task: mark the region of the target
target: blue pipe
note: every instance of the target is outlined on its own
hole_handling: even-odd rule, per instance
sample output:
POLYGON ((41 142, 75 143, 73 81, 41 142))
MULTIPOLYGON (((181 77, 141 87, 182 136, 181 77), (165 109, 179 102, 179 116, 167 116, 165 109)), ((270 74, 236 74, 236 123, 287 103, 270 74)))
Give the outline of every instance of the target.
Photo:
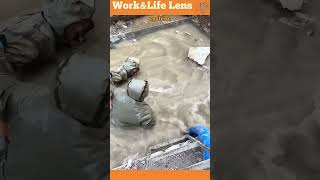
MULTIPOLYGON (((193 136, 197 136, 200 142, 204 144, 206 147, 210 148, 210 132, 209 128, 206 127, 202 125, 198 124, 198 125, 193 126, 190 128, 189 129, 189 135, 193 136)), ((204 151, 203 154, 203 159, 205 160, 210 159, 210 152, 208 151, 204 151)))

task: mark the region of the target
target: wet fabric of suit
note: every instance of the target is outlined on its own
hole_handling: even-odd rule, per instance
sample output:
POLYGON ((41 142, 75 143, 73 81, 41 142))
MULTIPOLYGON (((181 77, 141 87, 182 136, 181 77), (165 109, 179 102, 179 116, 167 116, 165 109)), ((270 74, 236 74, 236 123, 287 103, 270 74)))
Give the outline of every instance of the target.
MULTIPOLYGON (((107 132, 106 125, 108 117, 103 117, 104 123, 99 119, 97 124, 93 118, 91 122, 85 118, 91 116, 85 115, 83 120, 72 113, 66 113, 59 108, 63 102, 67 105, 75 105, 71 103, 69 104, 62 100, 56 100, 59 95, 59 91, 51 90, 43 86, 16 81, 14 86, 7 88, 2 95, 1 100, 5 104, 3 113, 3 117, 7 120, 10 127, 10 142, 8 146, 8 157, 6 165, 7 172, 9 179, 83 179, 85 180, 90 179, 97 180, 102 179, 103 170, 107 165, 107 132)), ((97 61, 91 59, 80 65, 73 66, 73 63, 66 64, 64 68, 75 74, 72 84, 76 89, 87 84, 83 79, 84 75, 82 69, 88 67, 88 63, 104 67, 99 69, 106 72, 107 66, 103 60, 97 61)), ((77 104, 79 110, 87 106, 95 106, 96 101, 91 104, 85 101, 85 104, 77 104)), ((108 87, 108 82, 103 80, 96 83, 104 87, 108 87)), ((92 73, 93 81, 103 73, 95 71, 98 73, 92 73)), ((70 85, 62 86, 65 81, 61 81, 58 87, 70 87, 70 85)), ((76 59, 70 58, 76 62, 82 62, 76 59)), ((103 96, 98 94, 98 98, 103 96)), ((60 79, 65 79, 61 76, 60 79)), ((82 99, 80 94, 79 99, 82 99)))

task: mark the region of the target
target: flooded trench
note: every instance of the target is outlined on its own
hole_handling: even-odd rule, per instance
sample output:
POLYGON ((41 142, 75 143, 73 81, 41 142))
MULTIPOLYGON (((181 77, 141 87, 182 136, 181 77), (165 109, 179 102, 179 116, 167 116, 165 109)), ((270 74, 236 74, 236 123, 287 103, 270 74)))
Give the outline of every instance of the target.
MULTIPOLYGON (((127 56, 132 56, 140 58, 141 66, 141 70, 136 78, 149 80, 150 84, 150 92, 149 96, 146 100, 153 108, 157 122, 155 128, 151 130, 138 129, 132 130, 127 130, 111 127, 111 168, 120 165, 124 160, 138 156, 143 156, 146 152, 147 147, 174 137, 179 137, 182 129, 197 123, 205 124, 209 126, 209 85, 210 79, 209 71, 200 67, 187 59, 188 48, 192 46, 209 46, 209 38, 196 27, 191 24, 184 24, 175 27, 157 31, 139 38, 135 43, 128 41, 124 41, 117 45, 117 49, 111 50, 111 65, 112 67, 124 61, 127 56), (187 31, 191 36, 182 33, 187 31), (182 34, 175 33, 179 30, 182 34)), ((87 34, 87 40, 83 45, 80 50, 84 53, 97 57, 105 58, 105 49, 108 45, 105 41, 105 25, 106 9, 105 2, 97 1, 97 9, 94 17, 95 25, 95 29, 87 34)), ((32 0, 27 3, 22 0, 9 1, 5 0, 7 6, 2 6, 0 13, 0 20, 3 21, 11 17, 24 14, 32 11, 41 8, 41 0, 32 0)), ((44 85, 50 85, 55 83, 54 78, 57 62, 42 68, 43 70, 30 78, 30 81, 44 85)), ((205 67, 209 67, 209 59, 205 67)))
POLYGON ((111 57, 111 67, 121 64, 128 56, 140 58, 140 71, 135 78, 148 80, 150 85, 150 93, 146 100, 148 104, 152 107, 157 123, 153 129, 147 130, 140 128, 131 130, 115 127, 111 127, 110 132, 110 146, 111 167, 113 168, 120 165, 129 159, 144 156, 148 147, 175 137, 180 137, 184 128, 200 123, 209 126, 210 120, 210 57, 208 57, 204 68, 195 63, 187 58, 189 47, 198 46, 210 46, 210 40, 204 33, 191 23, 186 23, 176 26, 155 31, 155 32, 138 37, 134 40, 128 40, 120 42, 110 53, 111 57))

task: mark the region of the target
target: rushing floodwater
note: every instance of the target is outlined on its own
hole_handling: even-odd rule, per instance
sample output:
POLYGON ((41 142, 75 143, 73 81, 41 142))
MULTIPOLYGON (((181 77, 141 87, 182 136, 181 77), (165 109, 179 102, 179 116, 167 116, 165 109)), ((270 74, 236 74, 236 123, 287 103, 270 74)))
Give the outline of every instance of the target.
MULTIPOLYGON (((141 71, 136 78, 147 79, 150 83, 150 93, 147 102, 152 106, 157 120, 157 124, 153 130, 142 130, 144 129, 128 130, 111 128, 111 167, 119 166, 126 159, 144 155, 148 146, 161 142, 171 138, 181 136, 181 129, 197 123, 209 125, 209 71, 201 68, 187 59, 188 48, 192 46, 209 46, 209 39, 191 24, 186 24, 176 27, 158 31, 140 38, 134 43, 129 41, 125 41, 119 44, 116 49, 111 51, 111 65, 114 66, 121 63, 128 56, 133 56, 141 59, 141 71), (187 31, 191 36, 182 33, 187 31), (182 34, 175 32, 179 30, 182 34)), ((97 2, 97 10, 94 17, 96 26, 94 30, 88 34, 87 40, 82 49, 92 56, 104 57, 106 45, 104 41, 105 34, 105 6, 101 2, 97 2)), ((41 7, 41 0, 34 0, 27 3, 21 0, 10 1, 6 0, 6 8, 0 8, 0 20, 4 20, 10 17, 30 11, 41 7)), ((49 80, 45 77, 55 73, 55 67, 46 71, 47 76, 42 76, 38 79, 32 80, 38 83, 47 84, 49 80)), ((209 59, 206 66, 209 67, 209 59)))
POLYGON ((210 104, 210 77, 209 68, 210 58, 207 58, 206 67, 202 68, 187 58, 188 48, 194 46, 209 46, 210 42, 209 38, 193 25, 189 23, 157 31, 137 38, 135 42, 130 40, 121 42, 116 48, 111 50, 111 68, 121 63, 129 56, 140 58, 141 69, 136 78, 148 80, 150 85, 150 93, 146 100, 153 109, 157 123, 153 130, 146 130, 139 128, 132 130, 127 130, 115 127, 111 127, 111 167, 116 167, 131 158, 144 156, 148 147, 172 138, 181 136, 182 130, 195 124, 200 123, 209 126, 210 118, 209 108, 210 104))

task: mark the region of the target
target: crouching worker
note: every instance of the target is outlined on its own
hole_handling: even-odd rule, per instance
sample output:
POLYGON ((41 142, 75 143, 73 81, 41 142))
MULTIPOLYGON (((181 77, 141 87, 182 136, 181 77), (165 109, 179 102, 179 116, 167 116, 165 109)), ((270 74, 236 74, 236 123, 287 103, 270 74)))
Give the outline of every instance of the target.
POLYGON ((111 123, 116 126, 127 127, 136 127, 140 126, 146 128, 150 128, 155 125, 155 121, 153 115, 152 108, 143 100, 148 96, 149 90, 149 86, 148 82, 143 80, 133 79, 128 83, 126 90, 118 88, 116 90, 114 85, 118 85, 135 75, 139 70, 139 60, 135 58, 129 57, 124 63, 111 70, 111 86, 110 91, 111 107, 111 123))
POLYGON ((93 14, 95 11, 95 0, 79 0, 75 1, 65 0, 44 0, 42 10, 28 14, 12 18, 4 22, 0 22, 0 33, 4 40, 0 46, 4 51, 1 58, 5 58, 1 63, 5 63, 7 68, 12 72, 20 71, 32 63, 42 63, 56 59, 56 45, 62 43, 71 46, 79 45, 86 35, 94 26, 92 19, 93 14))
POLYGON ((103 174, 104 169, 108 167, 107 151, 108 147, 107 126, 109 117, 108 104, 108 96, 109 81, 107 72, 109 68, 105 60, 86 56, 79 54, 75 54, 61 65, 57 74, 57 84, 55 90, 46 86, 20 81, 5 70, 0 61, 0 75, 0 180, 34 180, 38 179, 49 180, 65 180, 69 179, 86 180, 98 180, 107 179, 106 174, 103 174))
POLYGON ((127 91, 115 91, 113 99, 111 114, 112 123, 119 126, 126 127, 137 126, 141 126, 145 128, 149 128, 155 126, 155 121, 153 117, 152 108, 143 100, 148 96, 149 88, 148 81, 133 79, 128 83, 127 91))

